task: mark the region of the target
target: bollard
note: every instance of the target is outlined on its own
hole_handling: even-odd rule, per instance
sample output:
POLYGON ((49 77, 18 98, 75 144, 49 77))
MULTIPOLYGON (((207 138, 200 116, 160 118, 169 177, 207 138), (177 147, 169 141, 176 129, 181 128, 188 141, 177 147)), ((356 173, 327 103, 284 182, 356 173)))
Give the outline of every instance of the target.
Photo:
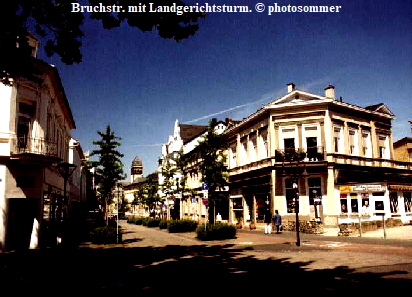
POLYGON ((386 232, 385 217, 385 213, 383 213, 382 216, 383 228, 384 234, 384 238, 385 240, 387 236, 386 232))

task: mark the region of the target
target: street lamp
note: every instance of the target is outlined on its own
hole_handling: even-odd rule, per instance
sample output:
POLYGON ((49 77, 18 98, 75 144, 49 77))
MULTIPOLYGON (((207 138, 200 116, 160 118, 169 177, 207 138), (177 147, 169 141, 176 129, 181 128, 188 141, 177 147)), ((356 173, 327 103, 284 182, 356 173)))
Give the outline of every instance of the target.
POLYGON ((292 179, 293 196, 295 212, 296 228, 296 246, 300 246, 300 235, 299 228, 300 230, 299 215, 299 177, 305 177, 309 176, 309 175, 306 170, 306 166, 305 164, 303 168, 303 172, 299 171, 300 166, 300 162, 299 158, 291 158, 289 161, 291 171, 288 175, 285 170, 284 163, 282 165, 282 172, 281 176, 286 177, 290 176, 293 180, 292 179))
POLYGON ((66 213, 67 209, 66 210, 67 204, 67 195, 66 191, 67 187, 67 182, 70 177, 73 174, 74 170, 78 167, 74 164, 69 163, 65 162, 62 162, 57 165, 57 169, 59 174, 63 177, 64 181, 63 201, 62 206, 66 207, 65 208, 65 210, 63 212, 63 216, 64 220, 66 217, 66 213))
POLYGON ((116 209, 117 207, 116 224, 117 225, 116 232, 116 243, 118 243, 118 238, 119 238, 118 234, 119 226, 119 205, 120 195, 122 192, 122 184, 118 183, 117 183, 116 187, 117 199, 117 204, 116 209))

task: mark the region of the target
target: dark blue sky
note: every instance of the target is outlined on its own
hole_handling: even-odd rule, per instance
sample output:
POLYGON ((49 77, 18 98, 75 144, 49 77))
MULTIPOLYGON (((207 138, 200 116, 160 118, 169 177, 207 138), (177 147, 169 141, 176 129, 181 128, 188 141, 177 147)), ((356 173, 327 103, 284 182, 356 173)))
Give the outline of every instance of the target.
MULTIPOLYGON (((196 35, 179 43, 161 38, 155 33, 144 33, 125 24, 118 29, 104 30, 98 21, 86 20, 84 28, 83 62, 79 65, 67 66, 59 62, 57 57, 50 58, 40 57, 58 67, 78 127, 72 134, 80 140, 85 151, 94 149, 90 142, 98 139, 97 130, 104 130, 107 124, 111 125, 117 135, 123 138, 120 150, 125 155, 123 162, 129 179, 130 164, 135 156, 140 156, 143 161, 145 175, 155 171, 162 144, 172 132, 175 120, 197 124, 207 124, 208 120, 191 121, 238 106, 244 106, 211 117, 240 119, 249 115, 264 104, 286 93, 286 83, 294 82, 297 88, 320 94, 329 83, 334 85, 337 98, 342 96, 344 101, 362 106, 384 102, 397 116, 393 124, 395 140, 411 135, 408 120, 412 120, 412 0, 332 0, 278 1, 277 5, 341 5, 340 13, 279 13, 269 16, 267 12, 237 13, 209 13, 200 25, 200 29, 196 35)), ((214 0, 207 3, 219 5, 248 5, 252 10, 258 1, 271 6, 273 2, 261 0, 214 0)), ((187 1, 188 5, 194 3, 204 4, 200 1, 187 1)))

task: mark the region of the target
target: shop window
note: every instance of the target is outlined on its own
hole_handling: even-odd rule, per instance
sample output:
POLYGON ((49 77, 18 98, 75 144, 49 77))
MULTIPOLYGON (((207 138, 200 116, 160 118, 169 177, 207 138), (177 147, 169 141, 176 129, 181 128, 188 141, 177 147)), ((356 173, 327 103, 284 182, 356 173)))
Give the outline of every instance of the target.
MULTIPOLYGON (((314 199, 317 198, 321 198, 322 196, 321 182, 321 178, 319 177, 315 177, 317 178, 308 178, 309 195, 309 199, 310 205, 314 205, 314 199)), ((321 205, 321 200, 319 203, 318 201, 318 205, 321 205)))
POLYGON ((233 200, 233 210, 243 210, 243 205, 242 198, 235 198, 231 199, 233 200))
POLYGON ((411 212, 412 210, 412 198, 411 200, 412 193, 410 192, 404 192, 404 198, 405 212, 411 212))
POLYGON ((375 201, 375 210, 380 211, 384 211, 384 202, 382 201, 375 201))
POLYGON ((348 211, 347 195, 345 194, 341 194, 340 196, 341 212, 343 213, 347 213, 348 211))
POLYGON ((269 200, 266 198, 266 199, 263 197, 259 198, 256 198, 256 207, 257 205, 256 214, 256 219, 259 221, 263 221, 264 217, 264 215, 266 208, 266 200, 269 200))
POLYGON ((290 213, 295 213, 295 204, 296 190, 293 186, 294 183, 292 179, 286 179, 285 182, 285 194, 287 206, 287 212, 290 213))
POLYGON ((366 204, 370 206, 369 195, 368 193, 363 193, 361 194, 362 200, 362 206, 365 206, 366 204))
POLYGON ((393 192, 389 194, 390 202, 390 207, 391 213, 398 213, 398 196, 397 192, 393 192))
POLYGON ((353 213, 357 213, 359 212, 359 208, 358 201, 357 193, 352 193, 350 194, 351 208, 351 212, 353 213))

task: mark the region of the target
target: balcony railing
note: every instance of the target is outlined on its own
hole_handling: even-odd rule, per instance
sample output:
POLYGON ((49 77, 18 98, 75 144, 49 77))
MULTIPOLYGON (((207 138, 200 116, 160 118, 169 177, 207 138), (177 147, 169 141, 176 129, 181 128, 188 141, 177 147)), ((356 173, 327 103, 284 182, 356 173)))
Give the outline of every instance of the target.
POLYGON ((318 146, 316 147, 311 147, 295 149, 296 148, 290 148, 282 149, 275 150, 275 162, 290 162, 297 161, 302 162, 306 162, 325 161, 325 152, 323 146, 318 146))
POLYGON ((25 153, 41 155, 53 157, 57 157, 58 155, 57 148, 57 144, 53 142, 48 141, 42 138, 33 138, 25 136, 18 136, 13 139, 12 152, 13 155, 20 154, 25 154, 25 153))

